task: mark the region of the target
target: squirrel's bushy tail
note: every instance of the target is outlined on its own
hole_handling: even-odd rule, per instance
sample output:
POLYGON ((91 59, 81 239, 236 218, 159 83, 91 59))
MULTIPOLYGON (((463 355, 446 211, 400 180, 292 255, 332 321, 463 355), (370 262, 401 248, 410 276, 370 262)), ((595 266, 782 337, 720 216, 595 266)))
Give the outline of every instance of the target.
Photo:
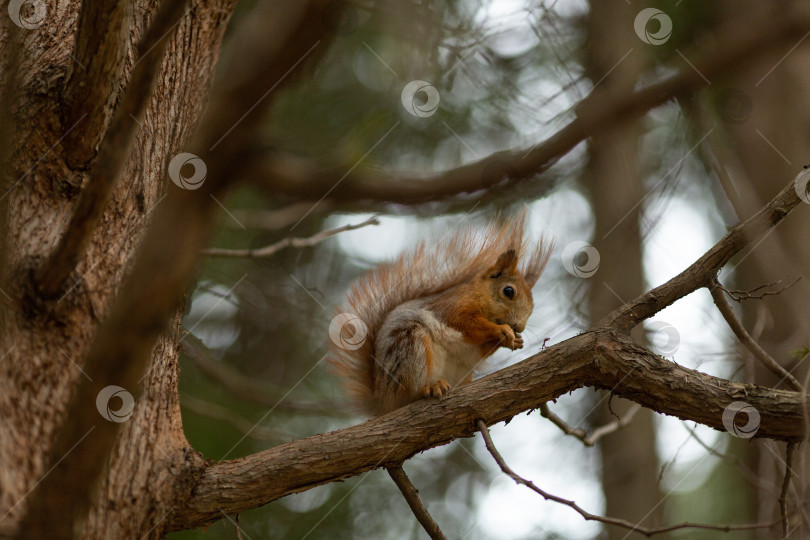
POLYGON ((544 239, 528 246, 525 236, 526 211, 514 216, 493 220, 483 227, 458 227, 444 234, 430 244, 423 241, 414 249, 402 254, 392 261, 381 265, 356 280, 351 286, 344 304, 330 326, 330 353, 328 362, 332 370, 342 378, 353 405, 365 414, 374 414, 377 408, 373 394, 373 379, 374 345, 377 333, 388 313, 404 302, 441 292, 470 280, 493 265, 500 254, 509 249, 516 249, 519 257, 519 269, 531 288, 537 280, 548 262, 554 244, 544 239))

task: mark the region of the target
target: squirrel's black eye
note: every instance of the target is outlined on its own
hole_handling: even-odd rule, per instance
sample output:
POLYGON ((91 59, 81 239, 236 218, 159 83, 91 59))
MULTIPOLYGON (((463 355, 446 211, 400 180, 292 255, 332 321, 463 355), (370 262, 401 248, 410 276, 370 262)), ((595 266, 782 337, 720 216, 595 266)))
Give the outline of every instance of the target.
POLYGON ((510 286, 506 286, 503 290, 504 295, 508 298, 511 299, 513 298, 515 293, 514 289, 510 286))

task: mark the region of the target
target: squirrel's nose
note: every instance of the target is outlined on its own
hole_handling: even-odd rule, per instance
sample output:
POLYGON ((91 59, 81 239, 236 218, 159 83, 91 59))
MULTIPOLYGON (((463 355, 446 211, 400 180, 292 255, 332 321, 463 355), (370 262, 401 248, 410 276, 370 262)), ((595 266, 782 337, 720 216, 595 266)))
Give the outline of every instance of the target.
POLYGON ((519 333, 523 331, 526 325, 514 324, 513 323, 512 328, 515 332, 519 333))

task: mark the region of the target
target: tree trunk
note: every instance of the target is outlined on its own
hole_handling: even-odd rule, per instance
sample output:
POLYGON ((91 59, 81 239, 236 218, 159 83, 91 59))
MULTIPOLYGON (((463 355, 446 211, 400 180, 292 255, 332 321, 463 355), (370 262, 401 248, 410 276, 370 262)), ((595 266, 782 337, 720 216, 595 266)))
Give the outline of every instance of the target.
MULTIPOLYGON (((629 299, 643 293, 644 284, 638 202, 644 197, 643 182, 638 170, 638 138, 641 132, 640 121, 619 122, 610 130, 591 138, 585 183, 590 192, 595 222, 594 245, 601 255, 598 271, 591 281, 589 304, 591 320, 596 321, 629 299)), ((658 503, 660 494, 656 480, 658 473, 653 413, 648 410, 640 410, 626 427, 601 439, 599 445, 602 464, 601 479, 606 503, 605 514, 650 526, 661 522, 662 508, 658 503)), ((644 45, 634 33, 630 24, 639 8, 636 4, 592 1, 587 27, 588 37, 586 72, 596 86, 595 92, 620 93, 632 91, 644 66, 644 45)), ((633 403, 620 398, 612 398, 609 391, 601 391, 594 415, 596 424, 603 425, 627 414, 633 403)), ((609 539, 622 539, 628 536, 626 529, 606 525, 609 539)), ((642 536, 631 532, 632 537, 642 536)), ((637 337, 643 343, 643 335, 637 337)))
MULTIPOLYGON (((7 21, 0 36, 0 46, 8 71, 15 38, 19 40, 19 84, 12 104, 14 128, 9 141, 12 156, 3 172, 2 202, 6 217, 0 338, 0 535, 11 536, 27 509, 27 497, 45 476, 49 442, 64 418, 74 382, 86 376, 82 368, 90 343, 138 249, 152 210, 160 203, 170 181, 165 170, 170 159, 179 151, 195 126, 209 92, 223 34, 235 0, 203 0, 195 2, 165 39, 169 40, 152 95, 118 184, 84 255, 61 297, 45 304, 33 288, 32 272, 53 250, 64 230, 93 161, 74 156, 67 142, 80 144, 97 142, 130 78, 137 57, 137 45, 156 9, 156 1, 136 0, 124 15, 123 30, 108 38, 126 52, 117 75, 115 61, 105 68, 113 100, 79 112, 66 105, 72 73, 93 72, 93 64, 74 59, 77 53, 80 1, 49 2, 43 25, 27 31, 7 21)), ((202 459, 187 444, 180 421, 177 389, 180 319, 179 313, 153 350, 151 365, 141 388, 124 388, 136 398, 134 412, 121 428, 109 465, 83 526, 85 538, 161 537, 172 504, 187 497, 202 459)), ((93 430, 76 436, 76 447, 93 444, 93 430)), ((61 515, 35 516, 48 522, 53 531, 60 529, 61 515)), ((113 412, 121 408, 122 401, 112 397, 108 407, 113 412)), ((64 486, 63 498, 70 500, 72 486, 64 486)), ((108 422, 99 414, 98 423, 108 422)))

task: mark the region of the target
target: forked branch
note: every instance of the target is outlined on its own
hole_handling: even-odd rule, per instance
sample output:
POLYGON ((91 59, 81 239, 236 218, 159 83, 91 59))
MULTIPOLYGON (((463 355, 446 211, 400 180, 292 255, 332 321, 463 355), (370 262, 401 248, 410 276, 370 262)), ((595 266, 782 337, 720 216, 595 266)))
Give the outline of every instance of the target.
POLYGON ((637 403, 633 404, 622 417, 597 428, 589 435, 584 429, 571 426, 555 413, 550 410, 547 403, 540 406, 541 415, 546 418, 563 431, 566 435, 570 435, 580 440, 586 447, 593 447, 598 440, 607 435, 616 432, 629 424, 632 420, 637 412, 641 409, 641 405, 637 403))
POLYGON ((761 361, 764 366, 783 381, 787 381, 795 390, 802 391, 802 385, 793 375, 782 366, 760 346, 746 330, 740 321, 734 313, 732 308, 728 301, 724 295, 724 289, 715 276, 709 288, 710 292, 716 306, 734 333, 743 345, 745 345, 754 356, 761 361))

